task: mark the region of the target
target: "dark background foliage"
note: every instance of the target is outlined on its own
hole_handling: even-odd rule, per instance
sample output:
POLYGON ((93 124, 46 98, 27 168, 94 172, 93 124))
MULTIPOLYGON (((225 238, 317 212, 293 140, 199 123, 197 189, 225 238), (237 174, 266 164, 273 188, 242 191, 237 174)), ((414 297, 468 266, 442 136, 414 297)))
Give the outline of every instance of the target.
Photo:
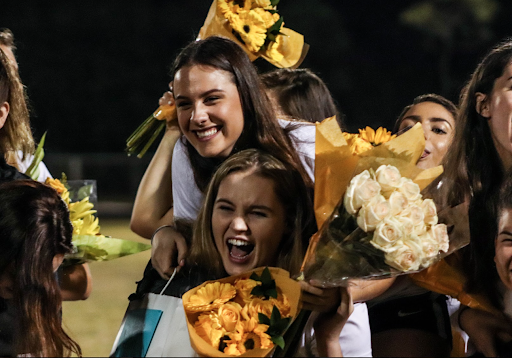
MULTIPOLYGON (((211 4, 211 0, 151 0, 145 1, 113 0, 70 1, 1 0, 0 27, 8 27, 15 33, 21 77, 27 87, 32 107, 33 128, 37 139, 48 129, 46 152, 122 152, 126 138, 157 106, 157 100, 166 89, 169 81, 169 66, 180 49, 196 37, 211 4)), ((348 128, 351 132, 364 125, 391 127, 401 109, 420 93, 437 92, 457 102, 460 89, 484 53, 499 40, 512 33, 512 4, 505 0, 393 0, 389 1, 301 0, 282 0, 278 7, 286 26, 302 33, 311 48, 301 67, 309 67, 325 80, 345 117, 348 128)), ((256 60, 261 72, 272 67, 263 61, 256 60)))

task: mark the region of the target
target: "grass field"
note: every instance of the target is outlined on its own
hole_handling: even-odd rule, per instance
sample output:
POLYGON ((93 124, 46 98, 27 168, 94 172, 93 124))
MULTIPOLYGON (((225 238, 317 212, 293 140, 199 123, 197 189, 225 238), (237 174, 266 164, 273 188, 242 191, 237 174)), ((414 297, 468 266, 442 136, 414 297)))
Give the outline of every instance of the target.
MULTIPOLYGON (((96 262, 90 264, 93 280, 93 289, 89 298, 85 301, 69 302, 63 302, 63 323, 68 333, 80 344, 84 357, 105 357, 109 354, 128 304, 128 297, 136 288, 135 282, 141 279, 143 271, 150 257, 150 250, 141 253, 105 262, 96 262)), ((101 233, 114 237, 148 243, 148 240, 143 239, 129 230, 129 220, 117 219, 100 219, 101 233)))

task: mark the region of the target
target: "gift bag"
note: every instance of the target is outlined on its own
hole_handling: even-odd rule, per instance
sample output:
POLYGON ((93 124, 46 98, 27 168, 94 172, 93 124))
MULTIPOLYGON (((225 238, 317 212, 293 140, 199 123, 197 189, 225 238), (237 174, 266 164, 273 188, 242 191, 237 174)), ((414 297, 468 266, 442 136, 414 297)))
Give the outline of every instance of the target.
POLYGON ((163 295, 163 293, 174 278, 174 272, 167 284, 159 294, 147 293, 142 300, 131 300, 111 352, 111 357, 192 357, 197 355, 191 346, 188 332, 186 319, 181 298, 163 295))

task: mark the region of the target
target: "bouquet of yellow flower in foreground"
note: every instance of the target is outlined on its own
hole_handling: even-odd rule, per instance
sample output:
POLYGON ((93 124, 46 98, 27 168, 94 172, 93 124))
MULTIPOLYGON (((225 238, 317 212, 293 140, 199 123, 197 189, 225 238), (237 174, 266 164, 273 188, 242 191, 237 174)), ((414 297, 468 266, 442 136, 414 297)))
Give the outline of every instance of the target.
POLYGON ((285 343, 282 336, 297 315, 300 293, 300 286, 296 281, 289 278, 289 273, 281 269, 275 268, 260 268, 247 273, 216 281, 207 282, 189 291, 183 295, 183 303, 187 317, 187 322, 192 346, 198 354, 205 356, 268 356, 276 346, 284 348, 285 343))
POLYGON ((449 239, 447 226, 438 222, 437 208, 433 200, 423 197, 421 191, 443 172, 441 167, 424 170, 415 167, 424 147, 424 135, 421 126, 417 125, 407 132, 398 137, 391 136, 389 132, 381 128, 376 131, 368 127, 357 134, 341 133, 333 119, 329 119, 317 125, 315 204, 315 212, 320 230, 311 240, 302 269, 304 278, 318 280, 327 286, 346 285, 349 278, 381 278, 417 271, 427 267, 466 243, 449 239))
POLYGON ((48 178, 45 183, 57 191, 68 206, 70 214, 70 220, 73 226, 73 237, 72 241, 76 251, 65 256, 65 264, 77 264, 89 261, 104 261, 148 250, 152 246, 131 241, 108 237, 100 234, 100 228, 98 218, 94 216, 97 210, 93 210, 94 205, 89 202, 89 197, 86 197, 79 201, 71 202, 70 198, 70 194, 65 184, 67 180, 63 179, 64 183, 57 179, 48 178))

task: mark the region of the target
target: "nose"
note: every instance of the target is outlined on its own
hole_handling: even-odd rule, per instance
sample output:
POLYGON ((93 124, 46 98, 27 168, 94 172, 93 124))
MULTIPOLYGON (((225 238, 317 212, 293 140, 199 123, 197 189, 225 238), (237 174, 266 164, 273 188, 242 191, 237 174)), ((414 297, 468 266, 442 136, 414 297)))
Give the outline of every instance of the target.
POLYGON ((201 127, 205 125, 205 124, 208 120, 208 114, 205 107, 201 105, 195 105, 191 113, 190 122, 195 124, 201 127))
POLYGON ((237 216, 231 220, 230 228, 236 232, 240 232, 239 233, 248 231, 248 226, 244 218, 240 216, 237 216))

